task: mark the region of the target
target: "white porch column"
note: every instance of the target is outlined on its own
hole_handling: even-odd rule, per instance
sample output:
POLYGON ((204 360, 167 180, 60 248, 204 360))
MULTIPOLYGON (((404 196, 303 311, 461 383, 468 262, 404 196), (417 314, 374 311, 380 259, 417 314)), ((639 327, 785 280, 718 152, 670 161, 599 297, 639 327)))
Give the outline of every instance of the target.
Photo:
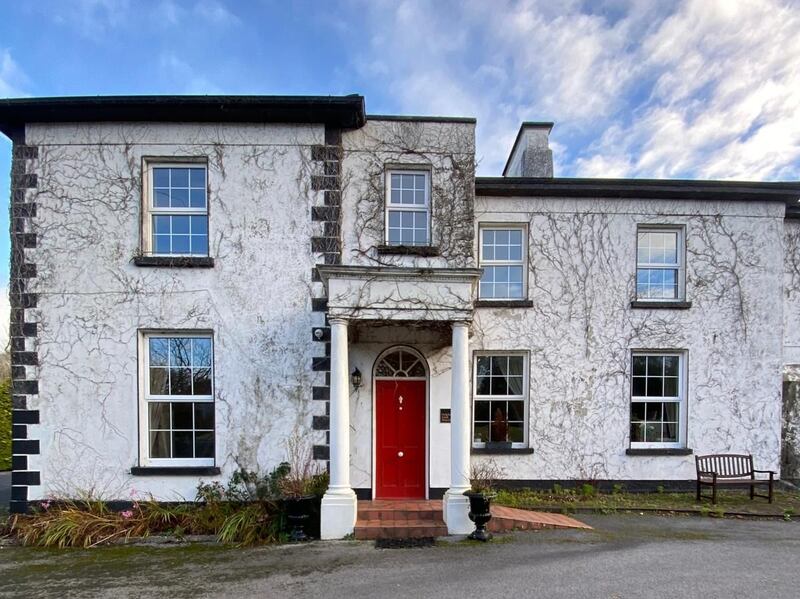
POLYGON ((357 512, 356 496, 350 485, 350 423, 347 320, 335 318, 329 320, 331 329, 330 409, 330 480, 329 487, 322 500, 321 511, 321 539, 339 539, 353 533, 357 512))
POLYGON ((474 526, 468 518, 469 506, 468 498, 462 494, 470 488, 470 426, 469 379, 468 324, 464 322, 454 322, 452 326, 451 413, 451 476, 450 487, 445 495, 443 504, 444 516, 450 534, 468 534, 474 530, 474 526))

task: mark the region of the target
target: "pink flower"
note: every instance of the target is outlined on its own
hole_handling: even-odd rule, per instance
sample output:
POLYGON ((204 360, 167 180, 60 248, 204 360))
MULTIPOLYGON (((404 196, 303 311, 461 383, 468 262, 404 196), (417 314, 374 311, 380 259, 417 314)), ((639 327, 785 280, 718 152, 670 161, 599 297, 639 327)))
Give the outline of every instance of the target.
POLYGON ((50 505, 50 501, 42 501, 40 505, 44 510, 48 510, 51 504, 50 505))
POLYGON ((132 516, 133 518, 133 511, 129 510, 127 510, 121 512, 121 516, 125 519, 130 519, 132 516))

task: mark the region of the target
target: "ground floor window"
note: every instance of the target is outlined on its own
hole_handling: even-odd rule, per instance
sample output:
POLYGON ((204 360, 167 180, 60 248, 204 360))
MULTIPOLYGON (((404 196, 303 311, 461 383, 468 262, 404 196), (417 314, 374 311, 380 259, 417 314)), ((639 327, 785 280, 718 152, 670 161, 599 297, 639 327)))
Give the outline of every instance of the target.
POLYGON ((685 367, 685 358, 683 352, 633 352, 632 359, 631 405, 630 441, 631 447, 680 447, 685 445, 684 423, 686 418, 685 367))
POLYGON ((144 393, 140 420, 142 428, 141 435, 144 461, 151 465, 213 465, 215 439, 214 420, 213 365, 213 341, 211 335, 178 333, 172 334, 148 334, 144 336, 144 393))
POLYGON ((527 355, 520 352, 512 353, 480 353, 475 355, 474 362, 473 401, 473 447, 482 447, 496 443, 511 443, 511 447, 524 447, 527 442, 527 404, 528 372, 527 355))

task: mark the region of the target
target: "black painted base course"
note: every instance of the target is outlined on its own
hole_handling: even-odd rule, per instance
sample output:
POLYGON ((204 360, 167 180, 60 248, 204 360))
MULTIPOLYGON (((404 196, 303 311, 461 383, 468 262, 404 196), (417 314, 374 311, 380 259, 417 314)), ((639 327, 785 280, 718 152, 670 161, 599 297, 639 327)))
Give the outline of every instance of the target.
MULTIPOLYGON (((696 483, 695 479, 685 480, 568 480, 546 479, 531 480, 521 479, 496 480, 496 488, 508 490, 531 489, 539 491, 552 490, 555 485, 559 485, 562 489, 578 489, 586 484, 592 485, 602 493, 611 493, 617 485, 621 485, 627 493, 649 493, 661 491, 668 492, 694 492, 696 483)), ((358 500, 372 500, 372 488, 353 488, 358 500)), ((429 499, 434 500, 442 499, 448 488, 438 488, 430 487, 429 492, 429 499)))

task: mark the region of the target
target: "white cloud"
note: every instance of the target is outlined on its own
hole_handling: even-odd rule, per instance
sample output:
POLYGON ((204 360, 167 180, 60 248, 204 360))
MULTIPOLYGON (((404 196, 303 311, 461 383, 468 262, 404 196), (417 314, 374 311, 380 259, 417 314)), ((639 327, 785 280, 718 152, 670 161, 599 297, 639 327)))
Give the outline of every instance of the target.
POLYGON ((8 97, 23 96, 27 95, 23 88, 28 84, 28 78, 19 66, 13 59, 8 49, 0 50, 0 97, 8 97))
POLYGON ((478 153, 483 155, 481 174, 499 174, 521 120, 554 120, 553 144, 560 176, 602 176, 742 178, 763 179, 800 176, 800 6, 777 0, 688 0, 666 3, 614 0, 589 4, 575 0, 558 3, 537 0, 486 2, 477 0, 443 8, 425 0, 406 0, 398 5, 377 1, 363 6, 373 30, 381 32, 372 38, 368 55, 381 57, 381 69, 368 68, 372 61, 362 56, 355 60, 362 75, 386 80, 401 111, 418 113, 466 114, 478 117, 478 153))
POLYGON ((37 4, 37 8, 46 16, 56 22, 67 26, 76 30, 85 37, 95 39, 105 36, 110 30, 122 25, 129 24, 131 16, 130 0, 70 0, 44 3, 37 4))
POLYGON ((240 22, 239 18, 221 3, 215 0, 201 0, 193 7, 193 12, 201 17, 208 22, 218 26, 224 26, 236 24, 240 22))
POLYGON ((179 88, 179 93, 203 95, 214 95, 221 94, 224 92, 220 88, 203 74, 199 72, 187 62, 183 60, 173 53, 163 53, 159 58, 159 66, 162 72, 171 83, 179 88))
POLYGON ((129 0, 51 0, 47 2, 41 0, 36 6, 44 15, 57 23, 68 26, 87 38, 98 40, 120 28, 141 27, 146 26, 169 27, 199 25, 198 21, 218 28, 240 23, 240 19, 219 0, 198 0, 192 4, 178 0, 161 0, 156 4, 133 3, 129 0))

